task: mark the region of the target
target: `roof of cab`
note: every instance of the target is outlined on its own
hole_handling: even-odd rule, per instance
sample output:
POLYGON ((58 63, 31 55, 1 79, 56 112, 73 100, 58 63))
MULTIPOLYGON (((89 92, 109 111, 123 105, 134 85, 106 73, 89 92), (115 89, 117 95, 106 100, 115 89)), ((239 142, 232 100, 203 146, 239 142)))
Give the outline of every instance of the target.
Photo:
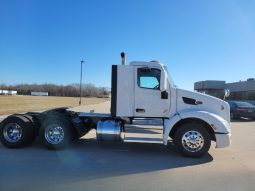
POLYGON ((164 66, 164 64, 163 64, 158 61, 145 62, 143 61, 134 61, 130 63, 130 65, 135 66, 142 66, 153 67, 164 66))

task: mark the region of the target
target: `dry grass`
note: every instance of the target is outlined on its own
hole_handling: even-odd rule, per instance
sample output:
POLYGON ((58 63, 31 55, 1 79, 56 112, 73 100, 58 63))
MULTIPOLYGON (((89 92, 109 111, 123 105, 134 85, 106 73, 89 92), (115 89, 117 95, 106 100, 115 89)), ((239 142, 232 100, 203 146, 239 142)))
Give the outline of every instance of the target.
MULTIPOLYGON (((38 111, 59 107, 67 107, 78 106, 79 100, 79 98, 67 97, 62 97, 40 96, 0 96, 0 115, 18 113, 23 112, 34 111, 38 111)), ((95 104, 103 102, 110 99, 106 98, 82 98, 82 105, 88 105, 95 104)))

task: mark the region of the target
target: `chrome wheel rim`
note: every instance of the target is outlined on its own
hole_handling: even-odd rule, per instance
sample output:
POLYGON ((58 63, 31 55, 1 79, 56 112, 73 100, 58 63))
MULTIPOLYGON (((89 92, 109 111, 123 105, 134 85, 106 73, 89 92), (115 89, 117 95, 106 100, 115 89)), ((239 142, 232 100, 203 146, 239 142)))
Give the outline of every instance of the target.
POLYGON ((63 142, 64 136, 64 129, 59 125, 51 125, 46 129, 45 134, 45 139, 51 144, 57 144, 61 142, 62 140, 63 142))
POLYGON ((21 126, 16 123, 11 123, 7 124, 4 128, 3 133, 5 140, 7 140, 9 142, 13 143, 17 142, 21 139, 22 135, 22 130, 21 126))
POLYGON ((191 130, 193 131, 188 131, 183 135, 182 140, 182 144, 185 149, 186 150, 190 152, 196 152, 202 149, 204 145, 204 139, 202 135, 203 134, 201 134, 197 131, 191 130))

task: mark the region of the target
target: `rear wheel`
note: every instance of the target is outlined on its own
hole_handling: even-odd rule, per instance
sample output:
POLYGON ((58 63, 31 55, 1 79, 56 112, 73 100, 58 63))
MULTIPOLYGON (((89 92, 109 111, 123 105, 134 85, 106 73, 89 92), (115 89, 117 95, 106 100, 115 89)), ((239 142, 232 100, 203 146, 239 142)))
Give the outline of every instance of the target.
POLYGON ((208 132, 202 125, 195 123, 188 123, 180 126, 177 130, 174 137, 174 142, 176 147, 183 155, 191 157, 198 157, 207 153, 210 147, 211 143, 211 141, 210 136, 208 132))
POLYGON ((61 149, 65 147, 72 141, 73 137, 72 126, 70 122, 67 118, 59 116, 55 116, 45 119, 45 120, 42 124, 42 125, 40 129, 40 138, 44 146, 50 149, 57 150, 57 149, 61 149))
POLYGON ((28 145, 31 141, 35 135, 34 134, 34 128, 31 123, 29 119, 21 115, 13 115, 8 117, 1 123, 0 128, 0 139, 3 145, 10 148, 19 148, 28 145))

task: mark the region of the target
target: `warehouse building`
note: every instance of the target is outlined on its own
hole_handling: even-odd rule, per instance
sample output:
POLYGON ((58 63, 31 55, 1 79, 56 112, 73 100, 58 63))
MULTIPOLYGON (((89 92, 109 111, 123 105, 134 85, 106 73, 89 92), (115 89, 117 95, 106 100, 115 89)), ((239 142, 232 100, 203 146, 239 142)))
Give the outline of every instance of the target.
POLYGON ((31 92, 31 95, 34 96, 48 96, 48 92, 31 92))
POLYGON ((0 90, 0 95, 17 95, 17 91, 11 90, 0 90))
POLYGON ((224 96, 224 92, 225 88, 230 90, 230 95, 228 99, 231 100, 248 100, 255 101, 255 80, 254 78, 250 78, 245 81, 234 82, 232 83, 227 83, 224 81, 209 80, 203 81, 195 82, 194 86, 194 90, 214 96, 222 99, 224 96))

